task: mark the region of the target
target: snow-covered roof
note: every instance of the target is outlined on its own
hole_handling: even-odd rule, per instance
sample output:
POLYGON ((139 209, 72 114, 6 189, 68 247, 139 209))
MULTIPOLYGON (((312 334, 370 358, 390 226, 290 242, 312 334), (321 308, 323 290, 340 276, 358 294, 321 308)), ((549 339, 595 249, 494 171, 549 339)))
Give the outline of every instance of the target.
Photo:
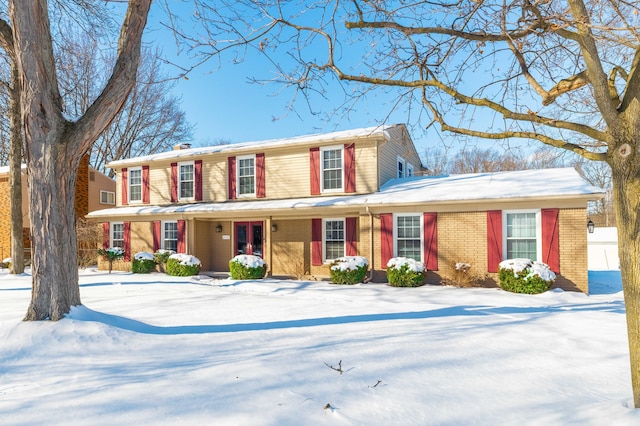
MULTIPOLYGON (((10 166, 4 166, 0 167, 0 175, 7 174, 10 172, 10 166)), ((26 164, 21 164, 21 170, 26 170, 26 164)))
POLYGON ((106 167, 117 168, 126 165, 159 160, 176 159, 183 159, 210 154, 242 150, 269 148, 318 142, 323 143, 348 139, 377 136, 389 137, 387 130, 396 126, 397 125, 385 125, 326 133, 322 133, 286 138, 258 141, 245 142, 229 144, 176 150, 155 154, 114 161, 110 162, 106 167))
POLYGON ((127 216, 181 213, 186 215, 207 213, 240 212, 252 210, 265 211, 338 207, 391 206, 402 206, 432 203, 447 203, 500 200, 566 198, 578 197, 585 198, 600 198, 605 191, 589 184, 572 168, 545 169, 505 172, 453 175, 442 177, 421 177, 394 179, 382 186, 379 192, 368 194, 297 198, 274 200, 235 201, 171 205, 167 206, 126 206, 90 212, 89 217, 127 216))

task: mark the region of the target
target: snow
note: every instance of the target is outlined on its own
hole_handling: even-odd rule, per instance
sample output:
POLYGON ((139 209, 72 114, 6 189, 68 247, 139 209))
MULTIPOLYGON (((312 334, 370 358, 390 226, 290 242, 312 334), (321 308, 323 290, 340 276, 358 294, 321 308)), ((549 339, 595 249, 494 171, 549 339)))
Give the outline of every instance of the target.
POLYGON ((339 258, 335 259, 331 267, 332 270, 349 271, 354 271, 362 267, 368 267, 368 262, 366 258, 362 256, 344 256, 339 258))
POLYGON ((261 257, 253 255, 237 255, 230 261, 233 262, 238 263, 242 265, 247 268, 261 268, 265 266, 265 261, 261 257))
POLYGON ((89 269, 79 271, 83 304, 59 322, 22 322, 31 294, 31 276, 0 273, 0 423, 4 425, 50 424, 55 425, 91 424, 182 425, 202 424, 235 425, 640 425, 640 410, 633 410, 624 306, 619 271, 589 272, 592 295, 556 290, 533 296, 513 294, 496 289, 440 287, 398 288, 374 283, 343 286, 320 282, 271 279, 242 281, 205 277, 170 277, 162 273, 136 274, 89 269))
POLYGON ((152 253, 146 252, 139 252, 135 254, 134 257, 137 260, 149 260, 154 261, 154 256, 152 253))
POLYGON ((387 267, 398 269, 402 268, 402 266, 406 265, 409 271, 418 272, 418 273, 425 272, 426 268, 424 263, 410 258, 400 257, 395 257, 388 260, 387 267))
POLYGON ((88 217, 97 218, 114 218, 120 216, 170 214, 180 213, 185 216, 208 215, 218 212, 228 212, 258 210, 268 213, 278 211, 294 209, 299 210, 323 207, 384 206, 405 206, 416 205, 422 209, 425 203, 435 204, 440 203, 538 199, 548 200, 554 198, 565 200, 575 197, 583 199, 599 199, 605 191, 589 184, 572 168, 549 169, 454 175, 443 177, 420 177, 393 179, 383 185, 378 192, 369 194, 266 200, 258 200, 234 202, 202 203, 162 206, 127 206, 100 210, 89 213, 88 217))
POLYGON ((201 264, 200 260, 194 256, 186 254, 173 254, 169 256, 169 259, 174 259, 178 261, 179 263, 183 265, 200 266, 201 264))
POLYGON ((254 141, 212 146, 174 150, 167 152, 109 162, 106 167, 117 168, 127 165, 134 164, 147 163, 152 161, 172 159, 178 158, 184 160, 210 154, 244 150, 252 150, 313 143, 324 143, 364 137, 379 136, 389 138, 387 130, 398 125, 384 125, 364 128, 360 128, 334 132, 313 134, 294 137, 259 141, 254 141))
POLYGON ((529 271, 528 275, 523 279, 527 280, 531 277, 536 276, 536 275, 546 281, 555 281, 556 277, 555 273, 550 270, 549 266, 543 263, 524 258, 518 259, 508 259, 499 263, 499 268, 502 269, 512 270, 515 277, 519 273, 525 271, 529 271))

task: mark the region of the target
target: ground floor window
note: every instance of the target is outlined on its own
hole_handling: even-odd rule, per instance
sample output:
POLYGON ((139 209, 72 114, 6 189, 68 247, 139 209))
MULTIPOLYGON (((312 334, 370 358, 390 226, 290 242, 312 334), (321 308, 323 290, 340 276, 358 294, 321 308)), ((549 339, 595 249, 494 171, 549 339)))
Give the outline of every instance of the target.
POLYGON ((345 219, 324 219, 324 261, 330 261, 338 258, 344 256, 345 252, 345 219))
POLYGON ((110 247, 118 247, 124 249, 124 223, 120 222, 111 222, 111 236, 110 247))
POLYGON ((395 215, 395 230, 396 256, 411 258, 418 261, 422 260, 421 251, 422 253, 422 240, 421 236, 422 232, 421 219, 421 215, 412 214, 410 215, 395 215))
POLYGON ((162 248, 166 250, 178 251, 178 226, 177 221, 164 221, 163 224, 163 231, 162 248))
POLYGON ((520 212, 504 212, 505 218, 504 223, 506 228, 504 233, 506 241, 506 249, 505 254, 507 259, 522 258, 530 259, 535 261, 539 259, 538 250, 540 238, 539 213, 535 211, 524 211, 520 212))

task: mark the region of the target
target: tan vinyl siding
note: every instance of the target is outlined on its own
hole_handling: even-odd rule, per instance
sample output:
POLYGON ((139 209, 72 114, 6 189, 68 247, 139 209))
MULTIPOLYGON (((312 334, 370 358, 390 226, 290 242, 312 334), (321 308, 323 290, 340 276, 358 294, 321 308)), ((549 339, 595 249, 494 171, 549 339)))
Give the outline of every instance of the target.
MULTIPOLYGON (((209 262, 209 269, 213 271, 229 271, 229 262, 233 257, 232 243, 233 239, 233 235, 231 222, 227 221, 215 221, 210 222, 209 229, 207 234, 198 233, 198 239, 204 238, 210 241, 210 249, 208 254, 209 262), (222 232, 219 233, 214 230, 219 223, 222 227, 222 232), (229 239, 224 239, 224 236, 229 236, 229 239)), ((207 255, 203 253, 203 258, 207 255)))
POLYGON ((291 149, 265 153, 265 186, 267 199, 286 198, 294 198, 310 196, 310 156, 308 147, 300 147, 291 149))
POLYGON ((307 277, 311 272, 311 219, 305 219, 303 220, 288 220, 278 222, 278 231, 271 234, 272 239, 271 246, 271 263, 270 268, 273 275, 278 276, 280 275, 301 278, 307 277))
POLYGON ((421 162, 413 144, 405 129, 401 127, 395 127, 387 131, 390 135, 390 140, 380 145, 379 152, 380 186, 389 180, 397 177, 397 173, 398 157, 402 157, 406 162, 411 164, 414 168, 414 175, 420 171, 421 162))

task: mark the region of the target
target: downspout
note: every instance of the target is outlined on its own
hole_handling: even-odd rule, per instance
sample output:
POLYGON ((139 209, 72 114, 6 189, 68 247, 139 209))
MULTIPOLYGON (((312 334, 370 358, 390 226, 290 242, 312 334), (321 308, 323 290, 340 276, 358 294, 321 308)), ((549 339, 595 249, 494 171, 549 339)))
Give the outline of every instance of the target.
MULTIPOLYGON (((369 216, 369 236, 370 240, 369 251, 370 266, 369 277, 364 281, 369 282, 373 279, 374 261, 374 246, 373 235, 374 237, 373 228, 373 216, 369 209, 369 205, 365 205, 366 211, 369 216)), ((366 199, 365 204, 367 203, 368 199, 366 199)))

